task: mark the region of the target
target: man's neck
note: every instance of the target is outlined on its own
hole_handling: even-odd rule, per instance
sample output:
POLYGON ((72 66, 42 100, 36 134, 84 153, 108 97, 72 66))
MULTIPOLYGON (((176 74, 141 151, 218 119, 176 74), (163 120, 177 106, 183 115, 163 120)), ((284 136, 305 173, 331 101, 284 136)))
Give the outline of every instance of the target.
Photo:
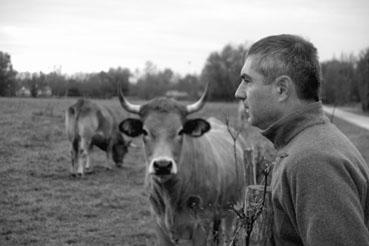
POLYGON ((284 106, 283 104, 283 109, 280 111, 282 111, 281 118, 283 118, 293 113, 300 111, 305 108, 306 108, 306 106, 314 102, 312 101, 302 100, 297 98, 296 99, 288 101, 284 106))

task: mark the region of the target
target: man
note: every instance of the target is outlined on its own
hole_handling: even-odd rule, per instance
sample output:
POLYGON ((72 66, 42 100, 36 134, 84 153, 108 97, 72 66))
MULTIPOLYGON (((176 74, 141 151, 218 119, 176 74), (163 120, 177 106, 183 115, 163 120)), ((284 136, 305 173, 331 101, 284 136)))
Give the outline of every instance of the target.
POLYGON ((272 180, 272 201, 274 213, 274 240, 276 244, 285 246, 294 245, 328 246, 347 245, 369 245, 369 168, 359 152, 343 133, 338 130, 324 115, 319 97, 320 77, 320 70, 316 48, 309 42, 300 37, 292 35, 278 35, 264 38, 252 45, 249 50, 241 74, 241 82, 235 94, 236 98, 241 99, 248 109, 250 123, 261 129, 263 134, 274 143, 279 155, 286 153, 288 155, 274 166, 272 180))

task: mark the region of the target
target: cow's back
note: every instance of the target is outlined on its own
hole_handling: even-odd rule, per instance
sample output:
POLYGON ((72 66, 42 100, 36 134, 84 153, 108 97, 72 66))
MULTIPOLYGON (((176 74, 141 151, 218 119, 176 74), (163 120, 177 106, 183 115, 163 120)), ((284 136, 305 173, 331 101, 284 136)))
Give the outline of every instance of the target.
POLYGON ((77 120, 77 125, 76 125, 78 133, 82 136, 88 136, 96 134, 104 136, 111 136, 113 131, 117 129, 117 123, 114 114, 108 108, 85 99, 80 99, 77 103, 71 106, 75 109, 76 113, 75 114, 75 120, 77 120))

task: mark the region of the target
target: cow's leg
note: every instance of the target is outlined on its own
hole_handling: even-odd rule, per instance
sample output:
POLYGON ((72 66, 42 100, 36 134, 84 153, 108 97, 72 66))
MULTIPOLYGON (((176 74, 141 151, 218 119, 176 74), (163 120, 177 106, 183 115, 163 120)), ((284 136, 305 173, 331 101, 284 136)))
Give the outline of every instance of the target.
POLYGON ((70 152, 71 156, 71 164, 70 173, 73 175, 77 174, 76 173, 76 166, 78 159, 78 150, 75 150, 74 146, 72 144, 71 146, 70 152))
POLYGON ((214 245, 220 245, 220 241, 222 238, 221 221, 221 219, 219 218, 214 218, 213 223, 212 234, 213 232, 213 241, 214 245))
POLYGON ((82 138, 80 142, 79 151, 78 172, 77 170, 78 175, 79 175, 83 176, 85 167, 90 167, 90 159, 89 154, 90 142, 88 139, 84 138, 82 138))
POLYGON ((224 244, 228 245, 231 240, 231 239, 233 235, 234 229, 235 215, 234 217, 233 213, 226 213, 225 217, 223 219, 222 217, 222 222, 221 226, 223 241, 224 244))
POLYGON ((109 170, 113 169, 113 168, 115 164, 113 158, 113 144, 112 140, 110 140, 107 148, 106 155, 107 160, 107 164, 106 168, 109 170))
POLYGON ((111 156, 108 152, 107 150, 106 155, 106 164, 104 164, 104 165, 107 170, 112 170, 115 164, 111 157, 111 156))
POLYGON ((91 171, 91 157, 92 147, 93 147, 91 143, 87 143, 89 144, 87 149, 86 162, 86 169, 87 171, 91 171))
POLYGON ((209 232, 211 231, 208 223, 203 223, 200 225, 198 225, 194 227, 192 237, 192 246, 196 246, 209 245, 209 242, 210 243, 210 245, 219 245, 214 243, 216 242, 210 242, 209 241, 209 232))
POLYGON ((155 228, 157 239, 157 246, 175 246, 175 245, 170 239, 166 232, 157 224, 155 224, 155 228))
POLYGON ((111 170, 112 170, 115 165, 114 160, 113 162, 112 158, 107 155, 107 160, 106 161, 107 165, 106 163, 106 169, 111 170))
POLYGON ((85 159, 84 154, 82 149, 80 149, 79 153, 78 164, 77 175, 83 176, 84 172, 84 165, 85 159))

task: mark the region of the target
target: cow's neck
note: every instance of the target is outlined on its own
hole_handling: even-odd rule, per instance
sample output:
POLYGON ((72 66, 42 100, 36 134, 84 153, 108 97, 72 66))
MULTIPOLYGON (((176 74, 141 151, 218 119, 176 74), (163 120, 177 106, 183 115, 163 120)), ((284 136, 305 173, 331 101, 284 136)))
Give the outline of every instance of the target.
MULTIPOLYGON (((150 181, 149 180, 150 197, 156 201, 156 206, 162 206, 166 207, 169 206, 173 208, 177 208, 180 210, 182 206, 183 193, 181 195, 182 189, 180 180, 174 178, 164 183, 161 183, 149 177, 150 181)), ((158 209, 162 209, 164 208, 160 208, 158 209)))
POLYGON ((99 135, 95 135, 92 139, 92 145, 94 145, 101 149, 102 150, 107 151, 109 144, 111 140, 111 138, 107 138, 103 136, 99 135))
POLYGON ((180 195, 179 193, 180 187, 180 183, 178 179, 174 178, 164 183, 160 183, 156 181, 153 182, 155 182, 158 189, 160 189, 164 196, 170 197, 170 199, 172 202, 176 202, 178 199, 180 195))
POLYGON ((172 238, 189 240, 197 224, 201 221, 202 225, 203 225, 209 222, 209 220, 204 219, 209 216, 208 210, 214 210, 214 206, 206 207, 202 207, 201 200, 198 196, 189 196, 184 190, 186 184, 181 184, 184 186, 180 186, 180 182, 175 182, 171 181, 164 184, 154 183, 150 195, 150 201, 156 215, 158 215, 160 225, 168 231, 172 238), (182 229, 186 227, 186 231, 182 229))
POLYGON ((113 145, 119 142, 120 141, 122 141, 121 136, 119 132, 115 132, 111 137, 105 137, 101 135, 96 134, 92 139, 92 144, 96 146, 102 150, 107 151, 109 147, 109 145, 113 145))

